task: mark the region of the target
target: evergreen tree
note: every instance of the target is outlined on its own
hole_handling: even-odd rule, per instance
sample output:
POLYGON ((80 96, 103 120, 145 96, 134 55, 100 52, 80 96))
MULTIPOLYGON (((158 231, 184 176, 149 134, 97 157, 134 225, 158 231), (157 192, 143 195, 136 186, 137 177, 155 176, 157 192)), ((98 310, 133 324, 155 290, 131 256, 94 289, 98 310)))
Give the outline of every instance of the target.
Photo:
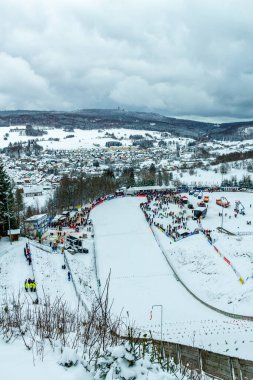
POLYGON ((22 220, 22 212, 24 209, 23 191, 22 189, 16 189, 14 201, 15 201, 15 213, 16 221, 19 226, 22 220))
POLYGON ((31 206, 28 206, 26 210, 26 218, 29 218, 37 213, 35 211, 31 206))
POLYGON ((162 174, 163 180, 162 180, 165 186, 168 186, 169 184, 169 176, 168 171, 163 169, 162 172, 162 174))
POLYGON ((12 192, 10 180, 4 169, 4 167, 2 162, 0 159, 0 222, 1 234, 6 234, 6 233, 9 228, 9 222, 11 228, 15 228, 16 227, 16 223, 14 211, 14 198, 12 192))
POLYGON ((124 168, 121 176, 119 182, 120 182, 120 186, 125 186, 130 187, 135 186, 135 182, 134 169, 133 167, 128 167, 124 168))
POLYGON ((161 171, 159 170, 157 178, 157 184, 160 186, 164 185, 163 184, 163 177, 161 171))
POLYGON ((154 186, 156 182, 156 168, 154 164, 155 163, 152 163, 149 168, 147 173, 146 174, 145 181, 147 184, 147 186, 154 186))
POLYGON ((57 212, 55 201, 55 198, 53 194, 52 194, 48 200, 47 201, 45 206, 42 211, 42 213, 46 213, 50 215, 48 216, 54 217, 57 212))
POLYGON ((103 174, 104 177, 114 178, 113 179, 115 178, 113 170, 110 168, 109 168, 105 170, 103 174))

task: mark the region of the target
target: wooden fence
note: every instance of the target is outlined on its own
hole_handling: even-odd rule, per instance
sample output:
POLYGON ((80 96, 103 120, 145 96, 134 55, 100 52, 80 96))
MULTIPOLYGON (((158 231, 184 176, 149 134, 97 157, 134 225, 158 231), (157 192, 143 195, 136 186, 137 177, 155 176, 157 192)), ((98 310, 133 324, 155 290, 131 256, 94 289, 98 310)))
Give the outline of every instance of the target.
POLYGON ((174 343, 164 342, 163 345, 166 358, 173 358, 175 363, 179 365, 181 369, 186 367, 191 370, 194 371, 200 375, 205 374, 215 379, 232 380, 253 380, 253 361, 232 357, 193 347, 174 343))
POLYGON ((141 343, 148 342, 157 347, 157 351, 160 352, 162 346, 163 354, 165 359, 172 360, 179 369, 181 373, 186 373, 187 368, 188 376, 191 374, 189 378, 194 379, 206 379, 207 376, 212 379, 229 380, 253 380, 253 361, 228 356, 195 347, 169 342, 162 342, 158 340, 136 337, 127 337, 120 337, 125 340, 129 340, 136 343, 141 343))

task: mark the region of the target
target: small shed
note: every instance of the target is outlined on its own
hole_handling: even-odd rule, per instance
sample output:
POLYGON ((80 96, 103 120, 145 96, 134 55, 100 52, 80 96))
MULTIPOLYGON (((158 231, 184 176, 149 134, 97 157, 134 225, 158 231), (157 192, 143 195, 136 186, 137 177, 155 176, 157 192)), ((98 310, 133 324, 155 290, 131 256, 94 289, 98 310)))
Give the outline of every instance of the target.
POLYGON ((20 229, 10 229, 12 230, 8 230, 8 236, 10 236, 10 240, 13 241, 18 241, 20 236, 20 229))

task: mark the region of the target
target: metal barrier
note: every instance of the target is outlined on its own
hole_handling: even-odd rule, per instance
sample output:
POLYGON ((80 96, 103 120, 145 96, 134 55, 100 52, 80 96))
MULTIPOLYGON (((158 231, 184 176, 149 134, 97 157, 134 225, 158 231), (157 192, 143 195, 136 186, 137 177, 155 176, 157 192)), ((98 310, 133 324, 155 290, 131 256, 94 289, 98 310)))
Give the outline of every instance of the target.
POLYGON ((101 283, 98 276, 97 258, 96 248, 95 239, 95 228, 93 225, 93 248, 94 262, 95 272, 97 283, 98 293, 101 298, 101 283))
POLYGON ((249 232, 245 232, 241 231, 243 232, 237 232, 237 235, 242 236, 253 235, 253 232, 247 231, 249 232))
POLYGON ((64 261, 71 275, 72 281, 73 286, 77 297, 78 298, 78 302, 82 305, 86 312, 89 313, 89 310, 87 306, 83 300, 79 292, 78 292, 76 284, 74 278, 72 274, 71 268, 68 261, 65 251, 64 250, 63 256, 64 254, 64 261))
POLYGON ((231 232, 226 229, 222 227, 217 227, 217 230, 222 233, 229 234, 227 235, 235 236, 236 234, 232 232, 231 232))

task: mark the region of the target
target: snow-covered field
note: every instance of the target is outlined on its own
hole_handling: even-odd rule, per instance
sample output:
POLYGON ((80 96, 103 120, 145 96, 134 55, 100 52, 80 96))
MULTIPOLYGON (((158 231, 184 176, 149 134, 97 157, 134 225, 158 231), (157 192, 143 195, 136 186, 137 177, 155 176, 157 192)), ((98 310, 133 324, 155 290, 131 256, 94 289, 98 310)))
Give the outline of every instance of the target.
MULTIPOLYGON (((122 129, 106 129, 108 130, 98 129, 86 130, 76 129, 72 132, 67 132, 61 129, 47 129, 48 134, 42 136, 38 136, 39 144, 45 149, 69 150, 87 148, 93 148, 96 146, 105 147, 106 142, 114 140, 107 134, 114 134, 117 139, 121 142, 123 146, 128 146, 133 144, 129 138, 130 135, 142 135, 145 139, 146 133, 154 137, 160 137, 161 133, 155 131, 135 130, 120 128, 122 129), (60 140, 56 142, 48 139, 56 139, 56 138, 60 140), (68 138, 65 137, 70 135, 74 135, 74 137, 68 138)), ((13 132, 10 132, 11 127, 2 127, 0 130, 0 148, 3 148, 9 145, 9 143, 24 142, 35 138, 34 137, 24 136, 17 131, 13 132), (5 133, 9 133, 8 139, 4 140, 5 133)), ((24 129, 26 126, 17 126, 18 129, 24 129)), ((178 138, 169 138, 166 140, 178 140, 178 138)), ((182 139, 182 141, 188 141, 189 139, 182 139)))
MULTIPOLYGON (((253 347, 252 338, 253 326, 251 322, 236 320, 222 315, 201 304, 187 292, 185 288, 178 282, 163 256, 159 247, 142 212, 139 207, 139 203, 143 202, 143 198, 123 198, 107 202, 95 208, 91 215, 95 228, 95 238, 99 277, 103 286, 111 271, 110 292, 114 313, 121 313, 125 320, 135 321, 143 333, 151 330, 155 336, 160 337, 160 310, 157 306, 153 311, 152 320, 150 320, 150 312, 153 305, 163 305, 164 331, 164 338, 168 340, 196 346, 219 352, 250 359, 253 347)), ((215 255, 217 255, 217 264, 220 259, 217 254, 209 249, 212 260, 216 263, 215 255)), ((233 271, 229 277, 233 282, 233 271)), ((192 274, 188 272, 189 282, 192 274)), ((203 285, 199 282, 199 287, 203 285)), ((235 284, 237 280, 235 276, 235 284)))
POLYGON ((246 169, 242 169, 231 168, 227 174, 221 174, 219 170, 219 166, 209 167, 209 170, 203 170, 199 168, 194 170, 194 174, 190 174, 188 170, 184 172, 180 170, 173 172, 173 178, 178 180, 181 182, 190 186, 220 186, 223 180, 229 180, 233 177, 236 177, 238 181, 242 180, 244 176, 249 174, 246 169))

